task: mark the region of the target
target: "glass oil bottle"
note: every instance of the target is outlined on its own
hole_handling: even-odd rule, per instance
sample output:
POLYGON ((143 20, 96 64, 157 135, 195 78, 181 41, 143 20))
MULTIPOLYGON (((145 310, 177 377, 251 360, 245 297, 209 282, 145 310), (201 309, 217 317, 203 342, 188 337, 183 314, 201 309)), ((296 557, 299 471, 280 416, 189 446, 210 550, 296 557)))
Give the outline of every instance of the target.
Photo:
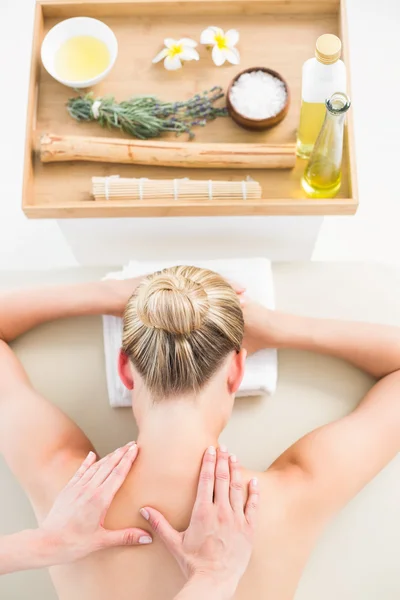
POLYGON ((333 198, 338 192, 341 185, 341 170, 343 150, 343 141, 345 117, 351 105, 350 100, 347 95, 341 92, 336 92, 326 102, 326 110, 325 119, 302 179, 302 187, 308 196, 314 198, 333 198))
POLYGON ((324 34, 317 39, 315 50, 315 57, 309 59, 304 63, 302 71, 302 98, 299 127, 297 137, 297 156, 304 159, 309 158, 323 123, 325 115, 325 100, 331 97, 334 92, 346 92, 346 67, 340 59, 341 51, 341 40, 333 34, 324 34))

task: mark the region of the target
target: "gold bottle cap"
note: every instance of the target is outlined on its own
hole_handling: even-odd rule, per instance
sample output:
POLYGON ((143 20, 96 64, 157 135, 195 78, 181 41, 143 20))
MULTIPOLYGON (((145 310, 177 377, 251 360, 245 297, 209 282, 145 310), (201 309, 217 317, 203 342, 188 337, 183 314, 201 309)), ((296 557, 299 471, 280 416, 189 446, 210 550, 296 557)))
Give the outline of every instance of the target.
POLYGON ((340 58, 341 54, 341 41, 336 35, 330 34, 324 34, 317 39, 315 53, 317 60, 323 64, 333 64, 340 58))

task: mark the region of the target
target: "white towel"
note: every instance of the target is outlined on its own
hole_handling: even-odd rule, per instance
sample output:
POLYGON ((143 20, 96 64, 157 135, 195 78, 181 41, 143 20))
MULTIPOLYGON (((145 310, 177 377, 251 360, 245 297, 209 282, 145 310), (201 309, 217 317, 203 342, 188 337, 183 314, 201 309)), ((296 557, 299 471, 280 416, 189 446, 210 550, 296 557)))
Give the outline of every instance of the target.
MULTIPOLYGON (((179 264, 188 264, 212 270, 246 287, 246 294, 253 298, 265 306, 272 309, 275 307, 272 271, 270 261, 262 257, 261 258, 232 259, 197 261, 185 261, 181 263, 177 261, 142 262, 132 261, 120 272, 108 274, 107 279, 124 279, 144 275, 179 264)), ((131 406, 131 392, 126 389, 120 380, 117 370, 117 360, 122 340, 122 322, 120 318, 109 316, 103 316, 103 325, 107 383, 110 405, 114 407, 124 407, 131 406)), ((264 393, 273 394, 276 388, 277 382, 277 352, 273 349, 265 349, 254 354, 247 360, 245 374, 238 393, 239 396, 252 396, 264 393)))

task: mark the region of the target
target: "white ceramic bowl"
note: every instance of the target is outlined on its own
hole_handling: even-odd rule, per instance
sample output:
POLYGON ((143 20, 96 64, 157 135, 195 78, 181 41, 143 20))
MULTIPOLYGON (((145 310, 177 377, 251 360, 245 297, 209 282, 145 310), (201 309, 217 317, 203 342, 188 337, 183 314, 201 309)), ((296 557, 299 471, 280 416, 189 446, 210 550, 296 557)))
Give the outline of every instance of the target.
POLYGON ((43 41, 41 49, 41 56, 43 64, 45 68, 51 76, 61 83, 72 88, 84 88, 92 86, 98 83, 107 76, 114 64, 118 53, 118 43, 115 34, 106 24, 99 20, 87 17, 78 17, 65 20, 57 24, 48 32, 43 41), (101 73, 95 77, 84 81, 71 81, 63 79, 58 75, 55 69, 55 59, 56 53, 62 44, 72 37, 82 35, 92 36, 105 43, 109 51, 110 57, 110 61, 108 67, 101 73))

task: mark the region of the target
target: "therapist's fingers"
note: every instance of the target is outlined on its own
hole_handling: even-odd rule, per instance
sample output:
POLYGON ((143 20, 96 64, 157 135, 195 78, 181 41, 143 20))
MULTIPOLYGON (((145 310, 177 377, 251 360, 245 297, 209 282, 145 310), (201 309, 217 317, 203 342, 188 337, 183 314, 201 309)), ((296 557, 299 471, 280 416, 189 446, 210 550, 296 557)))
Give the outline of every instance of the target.
POLYGON ((235 455, 231 455, 229 458, 230 476, 230 503, 234 511, 243 515, 244 496, 243 491, 243 485, 241 472, 239 464, 235 455))
POLYGON ((132 445, 135 445, 135 442, 131 442, 107 455, 92 466, 84 475, 81 480, 81 484, 85 486, 95 487, 100 485, 108 475, 113 468, 115 468, 132 445))
POLYGON ((175 530, 160 512, 150 507, 145 507, 139 510, 143 518, 147 520, 155 533, 157 533, 168 549, 175 557, 182 543, 182 534, 175 530))
POLYGON ((200 505, 209 504, 213 503, 216 455, 216 449, 211 445, 204 454, 200 474, 195 505, 193 513, 197 510, 200 505))
POLYGON ((96 461, 96 454, 91 450, 81 465, 72 478, 71 478, 66 487, 71 487, 77 484, 81 480, 84 475, 96 461))
POLYGON ((254 526, 258 509, 259 501, 259 487, 257 478, 252 478, 249 483, 249 493, 245 509, 245 516, 248 523, 252 526, 254 526))
POLYGON ((117 465, 112 469, 107 477, 100 486, 100 490, 102 495, 103 504, 107 510, 115 495, 122 485, 131 469, 132 466, 138 455, 138 448, 136 444, 133 444, 128 450, 117 465))
POLYGON ((153 540, 150 534, 144 530, 137 528, 129 528, 131 529, 119 530, 105 530, 101 533, 100 540, 99 549, 114 547, 127 546, 144 545, 151 544, 153 540))
POLYGON ((215 503, 221 506, 225 505, 225 506, 229 505, 230 476, 229 465, 228 460, 229 456, 226 446, 220 445, 217 455, 217 461, 215 473, 215 484, 214 499, 215 503))
POLYGON ((108 460, 97 470, 87 485, 88 488, 95 489, 101 486, 108 478, 111 474, 119 479, 121 478, 118 476, 124 474, 124 479, 129 471, 138 453, 138 449, 136 443, 118 450, 118 451, 110 456, 108 460), (128 470, 126 470, 126 465, 128 465, 128 470))
POLYGON ((91 480, 96 472, 109 460, 111 456, 118 452, 122 452, 126 448, 127 450, 128 445, 125 446, 114 451, 96 462, 82 475, 79 485, 83 487, 91 480))

